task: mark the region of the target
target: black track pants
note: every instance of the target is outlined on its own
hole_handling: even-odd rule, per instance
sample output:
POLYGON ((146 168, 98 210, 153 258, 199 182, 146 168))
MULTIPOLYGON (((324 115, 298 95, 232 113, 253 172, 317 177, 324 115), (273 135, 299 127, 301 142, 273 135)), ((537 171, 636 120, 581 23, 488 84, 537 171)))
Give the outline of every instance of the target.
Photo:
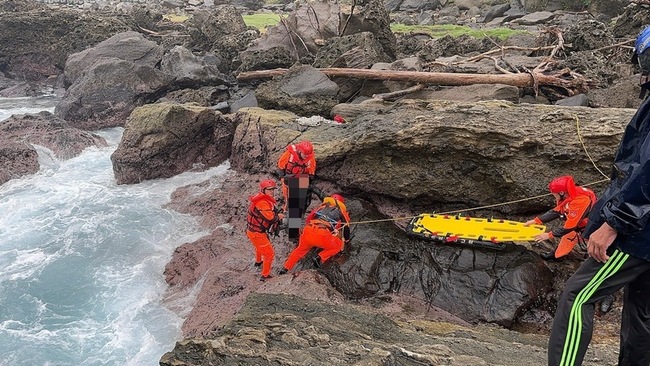
POLYGON ((626 285, 622 318, 619 364, 624 366, 641 365, 646 366, 650 365, 650 262, 636 258, 615 250, 606 263, 597 262, 592 258, 588 258, 567 282, 557 308, 550 337, 548 349, 548 366, 580 366, 592 336, 595 303, 608 295, 612 294, 622 287, 626 285))

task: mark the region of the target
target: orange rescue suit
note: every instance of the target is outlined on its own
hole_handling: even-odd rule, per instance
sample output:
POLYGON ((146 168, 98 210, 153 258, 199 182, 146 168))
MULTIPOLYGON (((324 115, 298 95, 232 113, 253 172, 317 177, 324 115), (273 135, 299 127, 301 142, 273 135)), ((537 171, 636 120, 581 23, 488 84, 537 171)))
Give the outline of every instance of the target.
POLYGON ((263 262, 262 271, 261 275, 267 278, 270 274, 271 268, 274 257, 274 250, 268 235, 268 231, 277 223, 279 219, 275 209, 276 200, 271 196, 261 192, 249 198, 251 202, 247 216, 247 229, 246 234, 255 248, 255 259, 256 263, 263 262))
MULTIPOLYGON (((313 154, 309 157, 301 160, 295 145, 291 143, 286 149, 284 153, 280 157, 278 161, 278 167, 282 170, 285 175, 293 175, 304 174, 312 176, 315 174, 316 168, 315 154, 313 154)), ((282 188, 282 192, 284 199, 284 206, 285 212, 288 201, 288 188, 284 181, 284 178, 281 179, 282 188)))
POLYGON ((284 264, 284 268, 291 270, 296 264, 301 259, 314 247, 324 249, 318 254, 322 264, 336 254, 343 250, 344 245, 343 236, 343 226, 349 226, 350 220, 349 215, 345 206, 342 202, 338 201, 331 197, 326 197, 321 205, 307 216, 306 221, 306 225, 300 236, 298 245, 290 254, 284 264))
POLYGON ((576 244, 582 239, 580 233, 586 226, 588 222, 588 215, 596 201, 596 197, 593 191, 584 187, 575 186, 575 190, 570 190, 567 198, 557 203, 557 206, 533 220, 538 224, 543 224, 558 218, 562 217, 566 218, 564 225, 551 231, 549 237, 561 237, 560 242, 555 252, 555 258, 559 258, 570 253, 576 244))

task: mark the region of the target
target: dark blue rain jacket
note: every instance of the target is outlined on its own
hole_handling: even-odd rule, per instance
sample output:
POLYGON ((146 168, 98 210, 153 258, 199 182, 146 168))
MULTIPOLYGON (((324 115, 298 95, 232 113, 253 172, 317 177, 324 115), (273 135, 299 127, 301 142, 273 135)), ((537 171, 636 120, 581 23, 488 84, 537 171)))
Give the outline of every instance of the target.
POLYGON ((596 203, 589 216, 589 223, 582 235, 587 237, 602 225, 605 221, 617 231, 618 235, 611 248, 617 248, 630 255, 650 261, 650 227, 648 223, 650 216, 650 97, 641 106, 627 126, 616 155, 610 185, 596 203))

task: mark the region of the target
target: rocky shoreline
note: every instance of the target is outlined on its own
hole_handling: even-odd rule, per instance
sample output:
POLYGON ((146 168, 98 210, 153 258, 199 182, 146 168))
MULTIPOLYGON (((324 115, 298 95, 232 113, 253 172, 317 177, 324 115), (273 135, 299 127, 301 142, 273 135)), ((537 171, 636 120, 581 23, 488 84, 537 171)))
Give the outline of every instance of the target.
MULTIPOLYGON (((546 335, 562 284, 584 257, 578 250, 562 262, 544 263, 537 254, 546 249, 525 243, 510 244, 504 252, 435 245, 404 234, 405 219, 431 210, 525 220, 549 207, 543 198, 481 210, 473 208, 544 195, 548 181, 559 174, 573 174, 581 184, 603 179, 592 165, 607 171, 623 128, 639 104, 635 70, 627 61, 627 43, 650 18, 650 11, 640 6, 621 7, 612 27, 598 20, 608 16, 551 9, 529 9, 514 0, 501 5, 467 1, 418 3, 369 1, 354 9, 329 2, 285 4, 286 22, 262 34, 245 26, 238 5, 193 5, 191 20, 182 25, 165 22, 154 5, 105 14, 66 9, 50 12, 32 3, 5 0, 0 5, 0 96, 30 96, 40 84, 56 88, 63 98, 53 114, 11 117, 0 130, 0 183, 39 170, 35 144, 43 145, 67 158, 92 145, 101 146, 101 139, 85 131, 123 125, 124 137, 111 159, 117 183, 130 184, 216 166, 227 161, 231 166, 227 176, 175 191, 168 208, 195 216, 212 234, 177 248, 165 270, 169 299, 197 293, 192 309, 174 309, 188 315, 181 329, 185 338, 159 362, 164 365, 224 364, 495 365, 544 364, 546 335), (284 146, 306 138, 314 142, 318 165, 316 185, 326 192, 348 196, 353 221, 380 221, 357 227, 352 245, 325 267, 317 270, 303 263, 296 272, 259 283, 250 245, 243 235, 248 196, 254 193, 258 181, 269 177, 284 146), (371 80, 328 76, 319 69, 327 67, 432 73, 519 74, 535 71, 566 78, 585 77, 591 88, 579 95, 570 87, 491 84, 419 87, 409 80, 371 80), (395 35, 388 26, 395 19, 418 24, 475 24, 534 30, 542 23, 546 30, 505 40, 395 35), (285 68, 281 77, 242 81, 236 77, 245 71, 285 68), (47 40, 17 37, 27 28, 53 35, 47 40), (347 121, 340 125, 329 120, 336 113, 347 121), (312 12, 318 15, 318 26, 309 20, 312 12), (580 127, 583 146, 576 137, 576 125, 580 127), (553 49, 557 60, 548 61, 553 49)), ((615 364, 620 302, 611 312, 597 315, 597 331, 585 365, 615 364)), ((292 248, 282 235, 277 239, 274 273, 292 248)))

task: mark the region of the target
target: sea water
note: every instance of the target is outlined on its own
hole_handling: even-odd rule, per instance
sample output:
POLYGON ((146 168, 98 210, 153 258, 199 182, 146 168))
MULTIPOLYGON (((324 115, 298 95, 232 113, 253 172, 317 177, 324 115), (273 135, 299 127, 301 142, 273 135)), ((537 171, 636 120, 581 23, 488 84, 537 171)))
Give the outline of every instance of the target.
MULTIPOLYGON (((183 313, 189 309, 192 298, 176 299, 174 305, 164 300, 166 286, 163 275, 164 268, 176 246, 193 241, 206 234, 199 228, 195 219, 163 207, 176 187, 224 176, 228 168, 227 164, 203 172, 185 173, 169 179, 155 180, 133 185, 117 185, 114 178, 110 157, 120 140, 123 129, 116 128, 95 132, 107 140, 109 147, 89 147, 78 157, 62 161, 56 159, 46 148, 38 147, 41 168, 38 173, 10 181, 0 186, 0 365, 157 365, 160 358, 179 339, 183 313)), ((34 113, 40 110, 53 110, 51 103, 37 105, 26 100, 0 99, 0 121, 13 113, 34 113)))

